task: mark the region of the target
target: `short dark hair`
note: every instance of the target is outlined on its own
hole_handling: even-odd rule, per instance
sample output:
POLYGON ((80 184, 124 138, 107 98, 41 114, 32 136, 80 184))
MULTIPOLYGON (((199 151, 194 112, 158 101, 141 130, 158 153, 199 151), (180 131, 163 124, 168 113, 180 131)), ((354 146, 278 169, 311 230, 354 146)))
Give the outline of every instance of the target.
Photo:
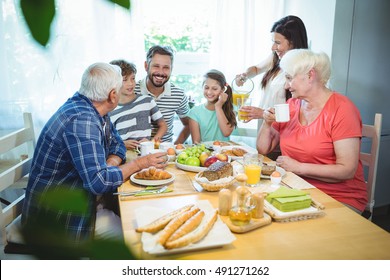
POLYGON ((110 62, 110 64, 119 66, 121 69, 122 73, 121 73, 123 77, 130 75, 134 73, 135 75, 137 72, 137 71, 136 67, 134 63, 128 62, 122 59, 118 59, 120 60, 114 60, 110 62))
POLYGON ((169 55, 171 59, 171 63, 173 64, 174 57, 174 53, 173 49, 169 46, 167 46, 155 45, 150 48, 147 53, 146 58, 147 63, 149 64, 152 58, 155 54, 165 55, 169 55))

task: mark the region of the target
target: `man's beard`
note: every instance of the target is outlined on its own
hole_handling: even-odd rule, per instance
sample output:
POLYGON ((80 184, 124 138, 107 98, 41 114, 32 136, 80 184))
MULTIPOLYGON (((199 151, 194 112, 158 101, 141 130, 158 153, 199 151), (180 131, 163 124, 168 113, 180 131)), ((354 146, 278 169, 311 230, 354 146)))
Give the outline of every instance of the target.
POLYGON ((153 85, 153 86, 158 87, 163 87, 169 80, 169 76, 156 74, 150 74, 149 73, 148 78, 153 85), (163 77, 165 80, 163 82, 155 83, 154 79, 153 78, 154 76, 161 77, 163 77))

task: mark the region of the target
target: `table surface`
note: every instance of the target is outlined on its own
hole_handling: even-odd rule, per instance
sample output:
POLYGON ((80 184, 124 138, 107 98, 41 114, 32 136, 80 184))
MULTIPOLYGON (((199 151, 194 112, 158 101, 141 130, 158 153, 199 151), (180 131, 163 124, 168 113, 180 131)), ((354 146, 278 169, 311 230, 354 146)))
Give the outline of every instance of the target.
MULTIPOLYGON (((278 260, 293 259, 301 260, 348 259, 390 259, 390 234, 368 220, 359 215, 316 188, 307 190, 313 198, 325 206, 325 215, 314 219, 283 223, 274 221, 269 225, 244 233, 234 234, 237 239, 230 244, 217 248, 157 256, 146 253, 142 250, 141 234, 134 231, 137 226, 134 210, 140 207, 150 206, 165 209, 176 208, 202 200, 208 200, 214 208, 218 209, 218 192, 195 192, 185 195, 148 198, 144 197, 130 200, 119 200, 123 231, 126 244, 140 259, 185 259, 198 260, 247 259, 251 260, 256 259, 278 260)), ((187 173, 190 179, 194 177, 195 173, 178 170, 172 165, 166 169, 173 173, 187 173)), ((230 188, 234 191, 234 186, 230 188)))

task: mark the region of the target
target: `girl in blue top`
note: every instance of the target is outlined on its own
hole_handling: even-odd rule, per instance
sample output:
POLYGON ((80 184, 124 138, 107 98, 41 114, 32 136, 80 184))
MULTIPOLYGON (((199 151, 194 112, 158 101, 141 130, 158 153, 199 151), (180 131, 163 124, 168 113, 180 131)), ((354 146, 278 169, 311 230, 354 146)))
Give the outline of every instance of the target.
POLYGON ((207 101, 206 103, 193 107, 189 113, 188 112, 190 130, 193 144, 196 144, 202 142, 219 140, 224 141, 228 141, 231 134, 237 125, 236 117, 233 110, 232 97, 232 88, 226 83, 226 79, 223 73, 217 70, 213 69, 204 74, 203 93, 207 101))

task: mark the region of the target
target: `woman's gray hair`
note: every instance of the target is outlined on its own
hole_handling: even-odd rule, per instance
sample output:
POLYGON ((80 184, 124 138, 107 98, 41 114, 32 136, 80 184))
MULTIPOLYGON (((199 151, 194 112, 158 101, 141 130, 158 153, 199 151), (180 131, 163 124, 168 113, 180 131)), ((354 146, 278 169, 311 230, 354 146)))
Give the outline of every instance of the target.
POLYGON ((93 101, 103 101, 107 99, 110 91, 114 89, 118 94, 122 84, 123 79, 121 74, 121 70, 119 66, 106 63, 99 63, 101 62, 90 65, 83 74, 80 88, 78 92, 93 101))
POLYGON ((323 52, 316 53, 310 50, 306 49, 294 49, 287 52, 282 58, 280 64, 281 69, 289 75, 293 77, 298 74, 303 74, 308 73, 311 69, 315 70, 321 82, 325 85, 330 78, 331 72, 331 65, 330 60, 327 54, 323 52))

